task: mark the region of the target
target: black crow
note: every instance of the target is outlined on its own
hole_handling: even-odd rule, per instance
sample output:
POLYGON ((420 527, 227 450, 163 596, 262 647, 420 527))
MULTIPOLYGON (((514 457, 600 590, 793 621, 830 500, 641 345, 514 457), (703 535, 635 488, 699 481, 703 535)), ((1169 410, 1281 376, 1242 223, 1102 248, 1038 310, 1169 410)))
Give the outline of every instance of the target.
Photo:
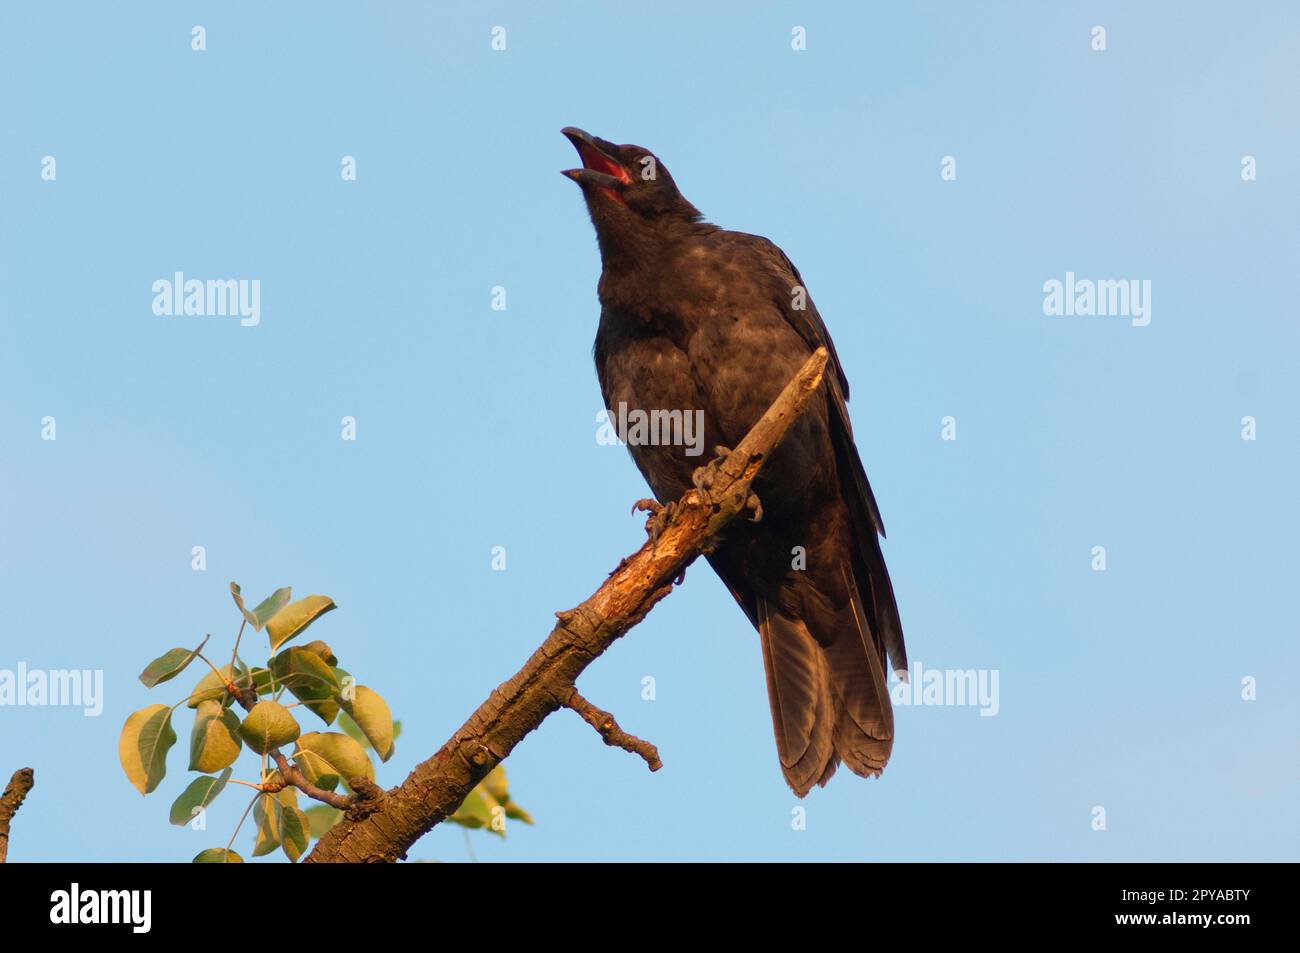
MULTIPOLYGON (((564 172, 581 187, 598 240, 603 269, 597 289, 601 312, 594 353, 602 394, 612 420, 651 415, 668 428, 702 410, 703 447, 735 447, 817 346, 826 346, 831 354, 823 395, 791 429, 754 484, 763 512, 758 522, 735 521, 709 561, 759 633, 778 753, 787 783, 802 798, 814 784, 825 784, 841 761, 860 776, 879 776, 893 748, 893 716, 886 676, 887 657, 897 670, 907 668, 901 623, 879 543, 885 529, 853 439, 846 403, 850 389, 825 325, 793 264, 775 244, 760 236, 728 231, 702 221, 701 213, 681 195, 665 165, 645 147, 615 144, 572 127, 562 130, 579 152, 583 167, 564 172)), ((692 487, 695 470, 702 464, 699 441, 664 441, 661 430, 621 435, 660 504, 673 502, 692 487)))

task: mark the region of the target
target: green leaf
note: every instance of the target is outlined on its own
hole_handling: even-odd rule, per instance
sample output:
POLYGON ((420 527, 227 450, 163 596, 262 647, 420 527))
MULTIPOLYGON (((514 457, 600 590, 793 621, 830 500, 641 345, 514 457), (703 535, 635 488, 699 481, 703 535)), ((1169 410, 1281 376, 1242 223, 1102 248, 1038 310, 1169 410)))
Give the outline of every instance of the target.
POLYGON ((533 824, 533 816, 510 799, 510 787, 506 779, 506 766, 500 764, 489 771, 482 781, 487 789, 487 793, 496 798, 500 805, 506 809, 506 817, 514 820, 522 820, 526 824, 533 824))
POLYGON ((170 724, 172 711, 167 705, 155 704, 133 713, 126 721, 119 740, 119 759, 128 778, 142 795, 152 792, 164 778, 166 754, 178 738, 170 724))
POLYGON ((242 857, 234 851, 227 848, 212 848, 203 851, 194 858, 192 862, 197 864, 204 863, 244 863, 242 857))
POLYGON ((249 747, 260 754, 265 754, 272 750, 297 739, 300 733, 300 727, 290 712, 277 702, 270 700, 261 700, 249 712, 240 726, 239 733, 249 747))
POLYGON ((530 814, 512 800, 509 793, 507 776, 503 765, 498 764, 484 779, 481 784, 490 796, 496 800, 505 810, 505 814, 507 818, 519 820, 530 825, 534 823, 530 814))
POLYGON ((242 593, 241 588, 236 582, 232 581, 229 585, 233 600, 244 618, 251 623, 250 613, 246 608, 242 593))
POLYGON ((363 684, 352 688, 350 699, 346 697, 341 698, 342 706, 365 739, 376 752, 382 762, 388 762, 394 751, 394 724, 389 707, 378 693, 363 684))
POLYGON ((347 735, 365 747, 370 748, 369 743, 364 734, 347 712, 344 711, 339 714, 337 724, 347 735))
POLYGON ((257 833, 252 856, 257 857, 270 853, 281 846, 283 838, 283 804, 273 795, 263 793, 256 798, 253 814, 257 833))
POLYGON ((181 648, 174 648, 150 663, 139 676, 140 681, 147 687, 152 688, 179 675, 201 651, 211 635, 206 635, 199 646, 192 650, 181 648))
POLYGON ((507 818, 519 820, 532 826, 535 822, 529 813, 513 801, 508 801, 503 804, 507 818))
MULTIPOLYGON (((276 792, 276 796, 285 807, 298 806, 298 792, 297 788, 291 785, 286 785, 276 792)), ((279 779, 278 768, 273 774, 279 779)))
POLYGON ((306 813, 295 805, 283 806, 283 827, 282 848, 285 854, 291 862, 296 862, 306 850, 310 839, 311 822, 306 813))
POLYGON ((261 631, 267 621, 288 603, 291 597, 291 587, 280 588, 251 611, 247 610, 239 585, 232 581, 230 587, 232 598, 247 622, 253 626, 256 631, 261 631))
POLYGON ((330 667, 337 665, 337 659, 333 652, 328 644, 321 640, 315 640, 306 644, 303 648, 316 654, 330 667))
POLYGON ((504 825, 498 822, 494 824, 494 810, 501 806, 480 784, 470 792, 457 810, 448 820, 471 829, 486 829, 504 838, 505 834, 504 825))
POLYGON ((320 838, 339 822, 343 815, 343 811, 326 804, 320 804, 307 809, 305 813, 310 820, 310 833, 313 838, 320 838))
POLYGON ((326 788, 325 783, 318 779, 333 776, 348 785, 353 777, 361 776, 374 781, 374 768, 362 745, 346 735, 334 732, 312 732, 302 735, 298 740, 298 752, 294 760, 312 782, 326 788))
POLYGON ((231 667, 227 665, 216 671, 211 670, 198 681, 187 700, 188 707, 195 708, 204 701, 211 700, 220 700, 224 705, 228 705, 231 698, 226 689, 226 683, 232 680, 234 673, 231 667))
POLYGON ((509 799, 508 782, 504 765, 498 763, 480 783, 487 793, 500 803, 509 799))
POLYGON ((261 631, 270 619, 290 602, 292 592, 291 587, 284 587, 277 590, 258 605, 251 613, 250 621, 256 631, 261 631))
MULTIPOLYGON (((258 695, 266 695, 273 694, 280 687, 269 669, 260 667, 253 667, 249 671, 252 681, 252 685, 258 695)), ((247 684, 248 675, 241 681, 241 685, 247 684)))
POLYGON ((317 654, 305 648, 294 647, 285 650, 271 659, 270 670, 275 680, 282 684, 310 710, 328 724, 332 723, 339 710, 339 702, 334 698, 340 689, 337 679, 329 665, 317 654))
POLYGON ((240 723, 238 716, 232 711, 223 707, 218 700, 209 700, 199 703, 191 735, 189 770, 210 773, 219 771, 234 763, 242 747, 239 733, 240 723))
POLYGON ((266 630, 268 634, 272 651, 278 650, 281 645, 304 630, 322 615, 337 607, 331 598, 321 595, 311 595, 301 600, 291 603, 280 610, 266 622, 266 630))
POLYGON ((219 776, 198 778, 192 781, 172 805, 170 813, 170 824, 184 826, 190 823, 197 812, 213 802, 224 788, 232 773, 231 768, 226 768, 219 776))

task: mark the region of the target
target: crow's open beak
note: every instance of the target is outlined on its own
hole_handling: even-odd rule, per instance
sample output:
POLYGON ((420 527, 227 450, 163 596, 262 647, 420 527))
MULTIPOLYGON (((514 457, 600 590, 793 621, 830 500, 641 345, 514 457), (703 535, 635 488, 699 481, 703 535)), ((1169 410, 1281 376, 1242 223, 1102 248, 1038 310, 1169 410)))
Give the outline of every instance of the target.
POLYGON ((562 132, 576 148, 584 168, 564 170, 563 174, 581 185, 589 185, 617 191, 632 182, 631 176, 619 161, 609 153, 612 144, 596 138, 576 127, 565 127, 562 132))

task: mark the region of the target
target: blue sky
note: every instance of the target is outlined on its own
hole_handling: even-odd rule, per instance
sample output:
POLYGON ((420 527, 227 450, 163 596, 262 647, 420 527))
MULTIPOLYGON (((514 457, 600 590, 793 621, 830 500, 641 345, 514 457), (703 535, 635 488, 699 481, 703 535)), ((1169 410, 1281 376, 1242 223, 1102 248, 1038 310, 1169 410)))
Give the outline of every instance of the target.
MULTIPOLYGON (((565 711, 554 715, 507 760, 514 792, 539 823, 474 842, 480 860, 1295 859, 1299 845, 1294 581, 1300 573, 1297 272, 1300 156, 1300 11, 1290 4, 686 4, 496 3, 267 5, 6 3, 0 11, 0 668, 103 670, 104 714, 57 707, 0 707, 0 772, 33 765, 38 785, 16 821, 10 859, 183 860, 226 839, 246 799, 227 790, 202 833, 167 825, 167 807, 184 786, 186 719, 163 787, 143 800, 121 775, 115 742, 127 713, 186 691, 175 682, 148 693, 134 677, 153 656, 208 633, 228 648, 236 627, 228 580, 256 599, 283 585, 334 597, 341 607, 311 630, 390 702, 405 731, 379 779, 390 786, 437 747, 546 635, 553 611, 577 604, 643 536, 628 507, 645 489, 625 450, 595 441, 600 398, 591 362, 599 256, 577 189, 557 172, 576 164, 563 125, 652 148, 709 220, 776 240, 801 269, 851 377, 856 436, 891 534, 885 546, 911 654, 928 668, 998 670, 999 714, 958 706, 899 708, 894 758, 880 781, 841 774, 806 800, 807 830, 791 830, 792 797, 778 771, 756 635, 705 565, 580 680, 584 694, 659 747, 666 766, 654 776, 565 711), (261 280, 261 321, 154 315, 152 283, 174 274, 261 280), (1151 322, 1043 314, 1043 283, 1066 276, 1151 281, 1151 322), (491 547, 506 546, 507 571, 491 570, 491 547), (207 547, 207 571, 191 571, 193 546, 207 547), (357 440, 340 440, 342 417, 356 417, 357 440), (206 51, 191 50, 192 26, 206 27, 206 51), (507 310, 491 310, 493 286, 507 288, 507 310), (791 50, 792 27, 806 27, 807 50, 791 50), (357 158, 357 181, 340 178, 345 155, 357 158), (1257 419, 1257 440, 1241 440, 1243 416, 1257 419), (506 51, 489 48, 495 25, 506 27, 506 51), (1107 50, 1091 49, 1093 26, 1106 27, 1107 50), (1257 181, 1241 180, 1245 155, 1256 157, 1257 181), (940 439, 943 417, 956 418, 957 440, 940 439)), ((422 839, 412 858, 465 859, 457 828, 422 839)))

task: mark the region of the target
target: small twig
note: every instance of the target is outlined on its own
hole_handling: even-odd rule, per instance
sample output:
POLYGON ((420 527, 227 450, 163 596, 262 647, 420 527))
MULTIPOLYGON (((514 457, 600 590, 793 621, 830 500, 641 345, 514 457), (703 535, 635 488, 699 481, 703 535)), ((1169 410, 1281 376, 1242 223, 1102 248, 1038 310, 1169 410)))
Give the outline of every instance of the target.
POLYGON ((225 849, 228 853, 249 813, 257 802, 261 794, 257 793, 249 802, 227 844, 225 849))
POLYGON ((15 772, 0 799, 0 864, 6 861, 9 842, 11 820, 34 785, 34 772, 32 768, 22 768, 15 772))
POLYGON ((242 620, 234 645, 230 666, 233 675, 236 670, 236 662, 238 658, 238 650, 247 622, 246 618, 242 620))
POLYGON ((612 714, 596 707, 581 695, 575 687, 561 704, 578 714, 599 733, 606 745, 619 747, 644 759, 652 773, 662 767, 656 746, 622 730, 612 714))
POLYGON ((212 672, 221 682, 223 686, 231 683, 221 671, 217 669, 213 663, 201 652, 196 652, 197 657, 207 664, 212 672))
POLYGON ((271 754, 285 783, 293 786, 307 796, 341 810, 346 810, 353 804, 353 799, 348 796, 324 790, 313 783, 276 748, 271 754))

